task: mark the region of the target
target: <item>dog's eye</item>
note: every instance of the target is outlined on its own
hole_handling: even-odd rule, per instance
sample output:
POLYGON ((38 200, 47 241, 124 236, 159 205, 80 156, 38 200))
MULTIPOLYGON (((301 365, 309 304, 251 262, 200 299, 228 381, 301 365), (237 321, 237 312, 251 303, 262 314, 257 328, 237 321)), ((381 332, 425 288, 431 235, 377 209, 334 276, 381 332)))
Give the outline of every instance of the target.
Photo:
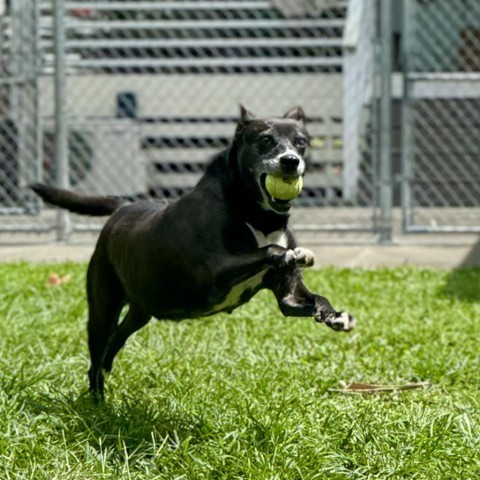
POLYGON ((308 141, 304 138, 297 138, 295 141, 295 146, 297 149, 302 150, 306 148, 308 143, 308 141))
POLYGON ((272 136, 266 135, 267 136, 263 136, 259 139, 259 143, 262 147, 266 147, 265 148, 273 146, 275 142, 274 138, 272 136))

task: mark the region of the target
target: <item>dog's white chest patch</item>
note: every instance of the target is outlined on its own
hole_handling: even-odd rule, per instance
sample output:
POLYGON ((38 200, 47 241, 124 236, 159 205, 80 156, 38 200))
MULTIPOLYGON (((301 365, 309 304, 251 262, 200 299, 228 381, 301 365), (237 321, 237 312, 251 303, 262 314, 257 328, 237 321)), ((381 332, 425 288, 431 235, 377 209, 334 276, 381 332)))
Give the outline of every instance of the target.
MULTIPOLYGON (((222 302, 214 307, 211 312, 212 313, 218 312, 230 308, 234 308, 240 304, 242 295, 246 292, 253 290, 259 286, 268 268, 265 268, 260 271, 251 277, 233 286, 222 302)), ((260 248, 274 244, 287 248, 288 240, 285 230, 278 230, 266 235, 262 232, 257 230, 247 223, 256 240, 258 248, 260 248)))
POLYGON ((247 291, 253 290, 262 282, 264 274, 266 273, 267 269, 264 269, 248 279, 243 281, 232 287, 228 293, 223 301, 212 309, 211 313, 219 312, 225 310, 232 309, 240 305, 242 295, 247 291))
POLYGON ((278 245, 282 247, 287 248, 288 244, 288 238, 285 230, 283 229, 272 232, 266 235, 262 232, 256 229, 247 223, 247 225, 252 232, 257 242, 258 249, 273 244, 278 245))

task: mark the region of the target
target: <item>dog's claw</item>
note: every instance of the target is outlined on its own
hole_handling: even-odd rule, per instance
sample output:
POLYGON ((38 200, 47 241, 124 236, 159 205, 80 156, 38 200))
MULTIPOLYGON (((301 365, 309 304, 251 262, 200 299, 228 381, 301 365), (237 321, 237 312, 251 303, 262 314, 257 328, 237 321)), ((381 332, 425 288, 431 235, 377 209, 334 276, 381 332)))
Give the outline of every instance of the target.
POLYGON ((350 331, 355 327, 356 321, 354 317, 347 312, 332 312, 325 316, 321 314, 316 316, 315 320, 320 323, 325 323, 329 327, 336 331, 342 331, 346 332, 350 331))

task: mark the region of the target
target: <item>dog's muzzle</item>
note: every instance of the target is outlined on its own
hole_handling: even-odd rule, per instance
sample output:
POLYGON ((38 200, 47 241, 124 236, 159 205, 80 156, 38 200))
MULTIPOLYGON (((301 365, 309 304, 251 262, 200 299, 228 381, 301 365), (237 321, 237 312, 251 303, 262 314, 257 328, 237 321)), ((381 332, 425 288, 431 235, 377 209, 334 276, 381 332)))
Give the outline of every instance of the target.
POLYGON ((281 214, 287 214, 290 208, 292 200, 283 200, 278 198, 274 198, 268 191, 266 187, 266 178, 268 174, 290 180, 297 179, 303 175, 305 171, 305 160, 297 153, 289 148, 280 155, 264 162, 264 171, 260 173, 259 179, 260 187, 263 199, 263 208, 274 211, 281 214))

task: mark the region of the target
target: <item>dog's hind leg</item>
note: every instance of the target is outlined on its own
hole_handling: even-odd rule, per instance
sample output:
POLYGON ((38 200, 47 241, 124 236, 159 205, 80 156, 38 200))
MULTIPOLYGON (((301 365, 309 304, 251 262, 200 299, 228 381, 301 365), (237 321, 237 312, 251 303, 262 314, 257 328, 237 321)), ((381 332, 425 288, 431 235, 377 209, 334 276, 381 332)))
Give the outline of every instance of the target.
POLYGON ((88 269, 87 282, 87 292, 89 308, 88 331, 88 342, 91 361, 91 365, 88 373, 91 393, 95 400, 103 399, 104 389, 103 360, 105 356, 110 339, 117 325, 120 313, 125 303, 125 297, 123 289, 112 267, 105 261, 94 255, 88 269))
POLYGON ((111 372, 113 361, 116 355, 124 345, 128 337, 147 324, 151 318, 150 315, 145 314, 131 305, 130 305, 127 313, 122 321, 115 330, 110 339, 103 361, 103 369, 107 372, 111 372))

